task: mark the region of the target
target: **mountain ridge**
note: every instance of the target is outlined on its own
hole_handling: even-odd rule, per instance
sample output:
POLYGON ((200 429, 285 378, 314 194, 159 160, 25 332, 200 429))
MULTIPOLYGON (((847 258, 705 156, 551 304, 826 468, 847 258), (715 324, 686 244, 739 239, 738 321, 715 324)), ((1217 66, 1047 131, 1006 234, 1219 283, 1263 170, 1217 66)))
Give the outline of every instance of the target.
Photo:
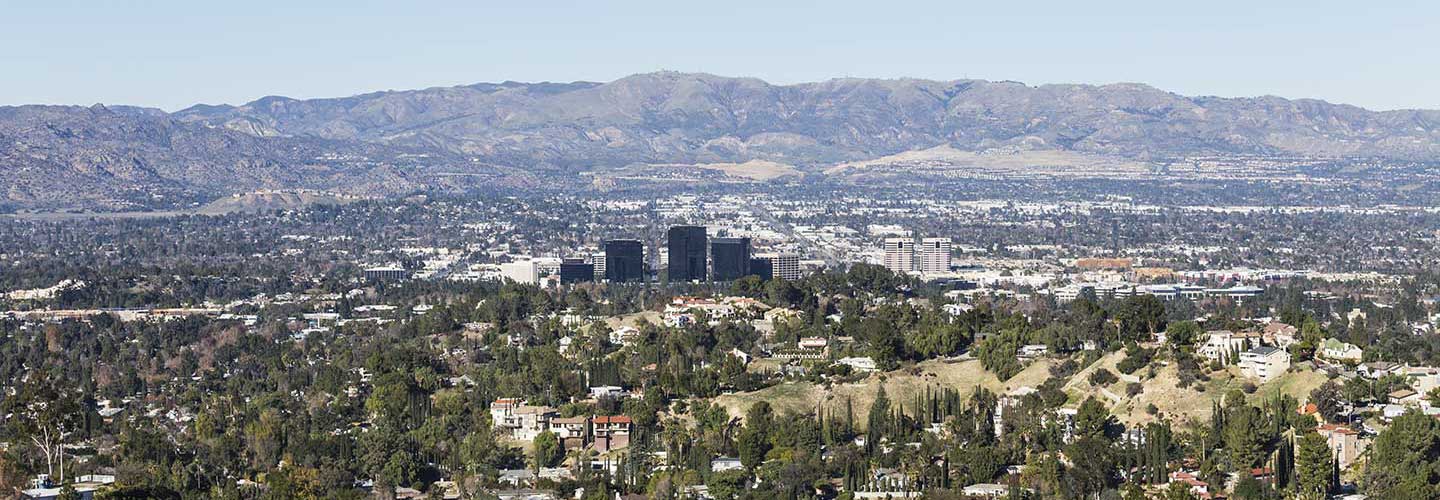
POLYGON ((372 92, 350 96, 312 99, 266 96, 241 105, 198 104, 175 112, 121 105, 0 107, 0 172, 12 178, 0 203, 21 207, 97 204, 125 208, 205 199, 254 189, 307 188, 386 196, 433 188, 465 188, 470 183, 509 186, 550 182, 583 183, 579 173, 650 164, 739 164, 760 161, 816 168, 942 146, 969 151, 1004 149, 1058 150, 1131 160, 1174 160, 1207 155, 1245 155, 1433 161, 1440 158, 1440 110, 1376 111, 1317 99, 1189 97, 1141 83, 1031 85, 1012 81, 843 78, 779 85, 756 78, 655 71, 604 82, 503 82, 372 92))

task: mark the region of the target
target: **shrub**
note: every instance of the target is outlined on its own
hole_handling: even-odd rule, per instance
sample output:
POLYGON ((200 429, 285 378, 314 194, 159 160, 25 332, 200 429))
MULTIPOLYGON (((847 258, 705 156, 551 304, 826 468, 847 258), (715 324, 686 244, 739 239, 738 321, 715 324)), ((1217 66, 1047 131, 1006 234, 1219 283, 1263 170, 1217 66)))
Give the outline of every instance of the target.
POLYGON ((1131 374, 1143 367, 1148 366, 1153 357, 1154 351, 1133 346, 1127 350, 1127 357, 1117 364, 1117 369, 1124 374, 1131 374))
POLYGON ((1142 393, 1144 388, 1142 384, 1138 383, 1131 383, 1127 385, 1126 390, 1127 396, 1132 397, 1136 396, 1142 393))
POLYGON ((1073 359, 1067 359, 1060 364, 1051 366, 1048 370, 1052 378, 1064 378, 1074 374, 1079 368, 1079 364, 1073 359))
POLYGON ((1117 382, 1118 378, 1115 374, 1106 369, 1102 368, 1092 373, 1089 378, 1090 384, 1096 386, 1105 386, 1117 382))

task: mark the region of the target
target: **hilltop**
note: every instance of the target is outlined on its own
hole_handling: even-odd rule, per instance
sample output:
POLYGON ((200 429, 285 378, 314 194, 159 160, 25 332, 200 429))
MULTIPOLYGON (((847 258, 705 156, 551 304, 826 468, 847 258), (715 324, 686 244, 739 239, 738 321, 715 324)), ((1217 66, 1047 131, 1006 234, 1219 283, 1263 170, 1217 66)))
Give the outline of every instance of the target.
POLYGON ((90 207, 118 210, 173 207, 257 189, 312 188, 362 195, 395 196, 421 191, 549 186, 574 188, 626 167, 694 165, 731 180, 755 181, 869 172, 867 160, 958 161, 1001 169, 1038 162, 1062 166, 1079 178, 1096 172, 1148 170, 1147 162, 1170 162, 1197 155, 1246 155, 1427 162, 1440 157, 1440 111, 1376 111, 1310 99, 1187 97, 1140 84, 1081 85, 1077 84, 1030 85, 1011 81, 888 79, 839 79, 790 85, 696 73, 663 72, 634 75, 610 82, 532 83, 510 82, 371 93, 342 98, 300 99, 272 96, 241 105, 198 105, 174 113, 123 106, 25 106, 0 108, 0 172, 8 177, 0 209, 90 207), (1005 157, 978 154, 1003 150, 1005 157))

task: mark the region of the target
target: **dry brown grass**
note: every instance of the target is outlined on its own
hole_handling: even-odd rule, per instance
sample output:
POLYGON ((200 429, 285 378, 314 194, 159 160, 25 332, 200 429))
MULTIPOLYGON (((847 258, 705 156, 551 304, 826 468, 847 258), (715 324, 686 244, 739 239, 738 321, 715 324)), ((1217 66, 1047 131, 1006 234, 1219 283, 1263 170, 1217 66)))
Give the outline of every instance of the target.
MULTIPOLYGON (((827 387, 804 382, 785 383, 757 391, 719 396, 715 401, 735 416, 741 416, 757 401, 767 401, 779 412, 806 413, 822 405, 828 409, 841 410, 848 397, 861 426, 882 383, 891 402, 911 406, 915 396, 927 389, 953 388, 967 395, 980 386, 999 394, 1022 386, 1037 387, 1050 378, 1049 369, 1054 363, 1046 360, 1034 362, 1009 380, 1001 381, 974 360, 951 362, 932 360, 899 370, 870 376, 858 382, 827 387)), ((1139 377, 1144 391, 1132 398, 1125 394, 1129 382, 1122 380, 1103 388, 1091 386, 1088 379, 1090 374, 1102 367, 1120 375, 1114 366, 1126 356, 1122 351, 1105 356, 1075 374, 1063 388, 1070 397, 1067 406, 1075 406, 1091 396, 1107 405, 1118 420, 1127 425, 1142 425, 1164 417, 1178 424, 1208 421, 1213 403, 1232 389, 1240 389, 1246 380, 1232 367, 1211 374, 1209 382, 1197 382, 1186 388, 1180 388, 1177 368, 1172 365, 1158 366, 1153 378, 1143 369, 1133 374, 1139 377), (1153 404, 1158 410, 1156 415, 1149 414, 1146 409, 1153 404)), ((1248 398, 1256 405, 1277 393, 1287 394, 1303 402, 1311 391, 1327 378, 1316 371, 1291 371, 1271 382, 1263 384, 1248 398)))
POLYGON ((951 362, 932 360, 894 371, 873 374, 857 383, 820 386, 806 382, 790 382, 751 392, 723 395, 715 400, 733 416, 743 416, 750 406, 759 401, 766 401, 778 412, 804 413, 812 411, 823 404, 825 408, 838 411, 843 409, 847 398, 851 401, 859 425, 863 425, 866 416, 882 385, 893 404, 913 405, 914 398, 929 388, 934 391, 943 388, 957 389, 961 394, 969 394, 979 386, 998 393, 1022 386, 1037 386, 1049 377, 1050 361, 1039 361, 1032 363, 1012 378, 1002 382, 974 360, 951 362))

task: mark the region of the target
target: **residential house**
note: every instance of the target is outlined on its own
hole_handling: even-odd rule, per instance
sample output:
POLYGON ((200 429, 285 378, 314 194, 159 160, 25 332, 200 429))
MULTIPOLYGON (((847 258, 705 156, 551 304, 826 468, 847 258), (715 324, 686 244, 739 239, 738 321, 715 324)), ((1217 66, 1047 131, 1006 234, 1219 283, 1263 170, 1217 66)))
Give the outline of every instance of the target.
POLYGON ((1010 491, 1010 487, 1002 484, 987 483, 971 484, 963 488, 962 493, 964 496, 972 498, 982 498, 997 499, 1007 497, 1010 491))
POLYGON ((588 416, 577 416, 575 417, 558 417, 550 420, 549 431, 555 434, 567 450, 583 446, 587 441, 590 424, 588 416))
POLYGON ((1262 337, 1266 344, 1275 346, 1281 349, 1287 349, 1298 341, 1299 334, 1298 329, 1294 326, 1278 322, 1270 322, 1262 329, 1262 337))
POLYGON ((1170 483, 1181 482, 1187 485, 1191 494, 1203 498, 1209 498, 1211 495, 1208 483, 1199 479, 1194 473, 1182 471, 1178 471, 1170 473, 1170 483))
POLYGON ((1418 393, 1422 395, 1427 395, 1436 388, 1440 388, 1440 369, 1426 366, 1419 367, 1407 367, 1402 369, 1400 373, 1405 377, 1410 387, 1418 393))
POLYGON ((611 331, 609 335, 609 339, 612 344, 629 346, 635 343, 640 337, 641 333, 639 329, 631 326, 622 326, 611 331))
POLYGON ((1288 352, 1276 347, 1266 346, 1258 346, 1242 352, 1239 365, 1242 371, 1246 376, 1259 379, 1263 382, 1267 382, 1276 378, 1287 371, 1290 366, 1290 356, 1288 352))
POLYGON ((1207 341, 1198 352, 1210 361, 1228 361, 1234 354, 1250 348, 1249 342, 1250 336, 1227 330, 1215 330, 1207 332, 1207 341))
POLYGON ((735 470, 743 468, 743 465, 740 459, 731 457, 717 457, 711 460, 711 472, 721 472, 729 470, 735 470))
POLYGON ((629 440, 633 423, 631 418, 626 416, 596 416, 591 419, 591 427, 592 445, 595 450, 602 453, 617 449, 628 447, 629 440))
POLYGON ((847 357, 837 360, 837 363, 851 367, 853 371, 860 372, 872 372, 878 369, 875 361, 870 357, 847 357))
POLYGON ((1400 374, 1404 366, 1396 363, 1381 361, 1364 363, 1355 368, 1358 374, 1372 380, 1377 380, 1390 375, 1400 374))
POLYGON ((543 406, 530 406, 521 400, 513 398, 501 398, 491 403, 490 410, 493 425, 496 429, 508 434, 511 439, 526 441, 532 440, 542 432, 549 430, 550 421, 557 413, 555 409, 543 406))
POLYGON ((590 392, 591 398, 595 399, 608 398, 624 398, 627 394, 621 386, 594 386, 589 388, 590 392))
POLYGON ((997 399, 995 411, 993 413, 993 425, 995 434, 998 438, 1003 435, 1005 430, 1004 422, 1005 414, 1008 409, 1019 405, 1024 397, 1039 392, 1035 388, 1027 386, 1022 386, 1008 392, 997 399))
POLYGON ((1389 393, 1387 397, 1390 404, 1412 407, 1419 406, 1423 399, 1422 395, 1413 390, 1407 389, 1401 389, 1389 393))
POLYGON ((1336 424, 1324 424, 1317 427, 1317 432, 1326 439, 1333 456, 1339 462, 1339 466, 1343 469, 1347 468, 1357 460, 1364 451, 1368 443, 1361 439, 1358 432, 1347 426, 1336 424))
POLYGON ((1032 344, 1021 346, 1017 352, 1017 357, 1022 358, 1035 358, 1043 356, 1049 353, 1049 349, 1047 345, 1041 344, 1032 344))
POLYGON ((818 350, 822 351, 828 348, 829 340, 824 337, 806 337, 800 339, 796 345, 801 349, 814 350, 818 350))
POLYGON ((696 318, 694 314, 688 313, 666 313, 663 319, 665 326, 672 328, 682 328, 696 324, 696 318))
POLYGON ((1363 351, 1360 347, 1331 338, 1324 341, 1321 345, 1318 354, 1321 358, 1331 361, 1341 362, 1346 361, 1357 362, 1361 360, 1363 356, 1363 351))

